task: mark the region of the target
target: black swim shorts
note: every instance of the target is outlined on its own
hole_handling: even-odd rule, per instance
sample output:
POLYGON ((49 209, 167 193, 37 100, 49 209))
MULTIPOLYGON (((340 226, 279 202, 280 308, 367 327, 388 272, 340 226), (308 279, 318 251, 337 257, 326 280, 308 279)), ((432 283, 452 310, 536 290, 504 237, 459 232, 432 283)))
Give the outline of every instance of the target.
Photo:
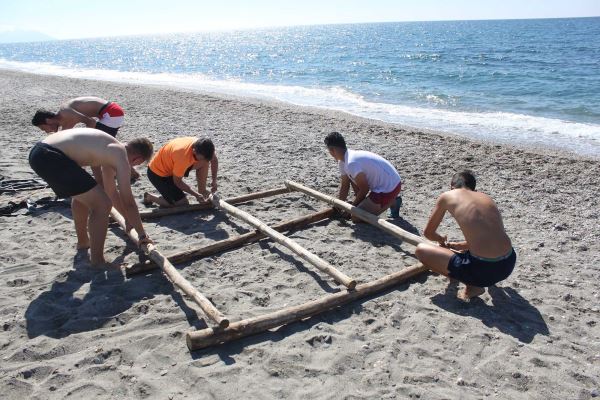
POLYGON ((98 184, 93 177, 74 161, 58 149, 42 142, 38 142, 31 150, 29 156, 29 163, 32 168, 53 190, 59 198, 65 198, 88 192, 98 184))
POLYGON ((100 122, 97 122, 95 126, 95 128, 109 134, 110 135, 116 138, 119 128, 115 128, 107 126, 100 122))
POLYGON ((469 251, 462 253, 457 253, 453 255, 449 262, 448 266, 449 276, 469 285, 481 287, 489 287, 507 278, 513 271, 516 261, 516 253, 512 250, 506 256, 494 261, 486 260, 472 255, 469 251))
POLYGON ((185 193, 175 185, 174 181, 172 176, 164 177, 160 176, 155 173, 148 167, 147 170, 147 174, 148 178, 153 185, 159 192, 163 198, 171 204, 173 204, 179 201, 185 197, 185 193))

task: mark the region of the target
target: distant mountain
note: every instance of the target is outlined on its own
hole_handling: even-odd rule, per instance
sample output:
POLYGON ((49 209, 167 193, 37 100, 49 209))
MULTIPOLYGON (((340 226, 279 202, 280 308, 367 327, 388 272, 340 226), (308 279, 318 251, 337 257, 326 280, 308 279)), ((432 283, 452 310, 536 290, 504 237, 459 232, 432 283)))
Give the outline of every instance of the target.
POLYGON ((47 41, 51 40, 55 40, 55 38, 37 31, 17 30, 8 31, 0 32, 0 43, 9 43, 28 42, 47 41))

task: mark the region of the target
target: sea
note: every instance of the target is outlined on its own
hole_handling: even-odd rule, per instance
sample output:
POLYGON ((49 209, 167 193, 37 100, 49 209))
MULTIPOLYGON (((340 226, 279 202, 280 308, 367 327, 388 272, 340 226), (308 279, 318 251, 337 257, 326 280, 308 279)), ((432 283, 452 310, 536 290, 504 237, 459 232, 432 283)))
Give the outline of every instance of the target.
POLYGON ((281 101, 294 104, 341 111, 355 115, 427 130, 441 131, 477 139, 526 147, 535 146, 561 150, 595 158, 600 157, 600 18, 381 23, 307 26, 233 31, 102 38, 7 44, 0 44, 0 68, 52 75, 152 85, 165 85, 199 91, 281 101))

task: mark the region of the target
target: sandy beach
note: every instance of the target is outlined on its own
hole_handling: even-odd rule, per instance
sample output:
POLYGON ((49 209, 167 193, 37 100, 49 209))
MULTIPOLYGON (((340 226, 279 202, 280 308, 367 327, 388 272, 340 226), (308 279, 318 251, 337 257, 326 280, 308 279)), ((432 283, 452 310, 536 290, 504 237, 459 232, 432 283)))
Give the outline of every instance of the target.
MULTIPOLYGON (((0 179, 36 178, 27 161, 28 150, 45 135, 29 122, 36 108, 55 109, 68 98, 92 94, 120 103, 127 119, 117 138, 124 141, 141 136, 151 139, 156 149, 177 136, 205 136, 214 140, 219 158, 219 191, 224 198, 279 187, 287 178, 335 196, 339 170, 323 144, 324 135, 335 130, 343 133, 350 148, 376 152, 395 164, 404 181, 402 218, 394 223, 420 235, 437 196, 447 189, 453 172, 470 167, 478 177, 478 189, 495 198, 519 258, 513 275, 468 305, 455 299, 456 291, 445 278, 427 273, 386 292, 275 330, 191 353, 184 342, 186 332, 206 327, 202 311, 184 296, 158 271, 126 279, 119 266, 139 262, 139 255, 117 226, 110 226, 104 251, 113 268, 95 270, 75 248, 76 241, 69 204, 61 202, 0 218, 0 398, 13 399, 274 399, 481 399, 587 399, 600 396, 600 242, 598 238, 600 171, 598 160, 539 149, 523 149, 472 141, 461 137, 414 130, 329 111, 173 89, 36 75, 2 70, 0 74, 0 179)), ((238 249, 179 265, 179 272, 234 321, 299 304, 338 290, 334 281, 269 239, 238 249)), ((413 247, 371 226, 334 218, 288 235, 298 243, 363 283, 415 264, 413 247)), ((219 211, 206 211, 161 218, 144 224, 159 249, 167 255, 250 231, 252 227, 219 211)), ((326 205, 297 192, 246 203, 238 207, 271 225, 323 209, 326 205)), ((36 200, 52 195, 46 190, 0 195, 0 207, 21 197, 36 200)), ((153 190, 143 167, 133 189, 140 207, 143 192, 153 190)), ((458 228, 447 215, 440 229, 454 239, 462 239, 458 228)))

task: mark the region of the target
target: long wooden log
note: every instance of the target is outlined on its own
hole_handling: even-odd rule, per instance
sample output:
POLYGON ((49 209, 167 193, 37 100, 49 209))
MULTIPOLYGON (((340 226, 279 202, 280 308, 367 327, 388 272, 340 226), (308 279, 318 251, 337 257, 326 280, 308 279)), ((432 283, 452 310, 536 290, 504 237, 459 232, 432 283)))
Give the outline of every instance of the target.
POLYGON ((229 324, 229 320, 222 315, 207 298, 192 286, 156 248, 153 244, 144 243, 140 245, 137 232, 133 229, 127 231, 125 219, 114 207, 111 211, 111 216, 121 227, 135 244, 149 256, 163 271, 172 282, 197 303, 207 316, 217 324, 220 329, 226 328, 229 324))
POLYGON ((236 217, 246 222, 273 239, 275 241, 291 250, 303 259, 310 263, 323 272, 331 276, 338 282, 351 289, 356 286, 356 281, 341 272, 327 262, 316 255, 310 252, 292 240, 268 226, 261 221, 249 214, 237 208, 218 198, 218 196, 211 196, 215 206, 236 217))
MULTIPOLYGON (((231 249, 240 247, 246 244, 254 243, 268 236, 257 230, 248 233, 232 237, 201 247, 170 255, 167 258, 171 263, 176 264, 191 260, 208 256, 231 249)), ((280 223, 271 227, 276 231, 281 232, 293 230, 331 217, 335 213, 332 207, 327 209, 280 223)), ((146 272, 159 268, 157 264, 149 260, 143 263, 136 263, 125 268, 125 272, 127 277, 146 272)))
MULTIPOLYGON (((145 220, 183 213, 194 211, 210 209, 214 208, 214 205, 210 202, 166 208, 158 208, 151 211, 140 212, 140 216, 142 220, 145 220)), ((238 204, 257 199, 269 197, 285 193, 289 193, 291 190, 286 187, 257 192, 227 199, 226 201, 231 204, 238 204)))
POLYGON ((284 182, 288 188, 299 191, 317 199, 321 200, 339 209, 344 210, 357 217, 401 239, 406 242, 416 246, 420 243, 432 243, 426 239, 411 233, 395 225, 390 223, 376 215, 372 214, 353 205, 328 195, 322 193, 295 182, 289 180, 284 182))
POLYGON ((304 304, 290 307, 264 315, 232 323, 229 327, 221 331, 210 328, 187 333, 186 340, 188 347, 191 351, 198 350, 213 345, 230 341, 278 327, 296 321, 307 318, 358 299, 383 291, 426 271, 426 267, 419 263, 415 265, 368 283, 357 285, 355 290, 344 290, 304 304))

